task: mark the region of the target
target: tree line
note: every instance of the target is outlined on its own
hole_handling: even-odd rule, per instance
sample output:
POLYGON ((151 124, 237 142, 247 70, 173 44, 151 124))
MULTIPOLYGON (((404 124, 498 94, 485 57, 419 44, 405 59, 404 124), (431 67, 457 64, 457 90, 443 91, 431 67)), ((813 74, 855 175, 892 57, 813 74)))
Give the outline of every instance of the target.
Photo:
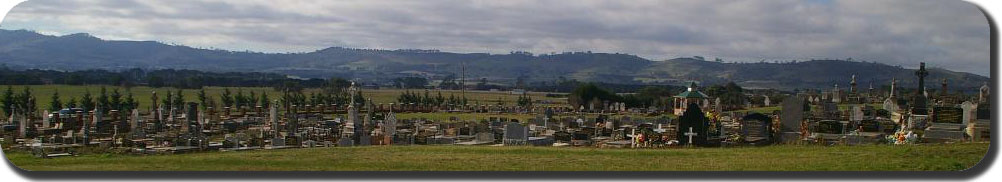
MULTIPOLYGON (((57 91, 51 96, 51 100, 46 109, 53 112, 58 111, 64 108, 80 108, 87 111, 96 110, 107 113, 111 110, 127 111, 138 108, 139 104, 137 100, 133 97, 132 93, 126 90, 124 96, 117 87, 110 92, 103 86, 96 97, 88 91, 80 98, 72 98, 64 102, 57 91)), ((0 95, 0 104, 5 115, 8 116, 16 112, 22 114, 34 115, 38 109, 35 97, 32 94, 30 87, 25 87, 21 93, 14 93, 13 87, 9 86, 0 95)))
POLYGON ((406 90, 398 96, 397 101, 402 104, 406 104, 413 103, 418 105, 429 106, 461 105, 465 105, 468 104, 468 99, 464 96, 457 97, 453 93, 447 98, 443 96, 441 92, 437 92, 437 96, 431 96, 429 91, 425 90, 423 94, 419 94, 410 90, 406 90))
POLYGON ((326 79, 294 79, 281 74, 273 73, 247 72, 228 72, 222 73, 187 70, 164 69, 160 70, 145 70, 137 68, 119 71, 97 70, 67 71, 44 70, 38 69, 14 70, 4 66, 0 66, 0 84, 7 85, 39 85, 54 84, 77 85, 106 85, 130 87, 135 86, 147 86, 156 88, 163 87, 169 87, 185 89, 199 89, 206 86, 233 87, 271 87, 281 90, 288 88, 319 88, 325 85, 326 79))

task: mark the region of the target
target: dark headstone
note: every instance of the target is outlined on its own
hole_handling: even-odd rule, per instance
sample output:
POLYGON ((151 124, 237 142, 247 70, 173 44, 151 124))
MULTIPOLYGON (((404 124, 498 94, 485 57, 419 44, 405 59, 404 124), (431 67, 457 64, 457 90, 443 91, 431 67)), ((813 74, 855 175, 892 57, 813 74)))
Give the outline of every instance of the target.
POLYGON ((528 128, 518 123, 513 122, 506 124, 504 131, 503 145, 526 145, 528 140, 528 128))
POLYGON ((780 132, 801 132, 801 124, 804 119, 804 107, 805 103, 803 99, 798 97, 792 97, 783 100, 782 107, 781 115, 780 119, 781 121, 780 132))
POLYGON ((818 126, 815 132, 819 133, 834 134, 843 134, 846 130, 844 129, 845 125, 841 122, 833 120, 823 120, 818 122, 818 126))
POLYGON ((755 144, 767 143, 771 142, 772 120, 769 116, 763 114, 757 113, 752 113, 742 118, 742 134, 746 142, 757 143, 755 144))
POLYGON ((955 107, 933 107, 932 123, 943 123, 962 124, 965 122, 962 120, 963 114, 963 109, 955 107))
POLYGON ((698 146, 705 146, 707 143, 709 120, 701 110, 699 106, 693 103, 688 106, 686 110, 679 119, 679 124, 676 135, 680 144, 686 145, 691 144, 698 146), (686 134, 690 132, 690 131, 696 134, 692 136, 686 134), (690 137, 693 140, 690 142, 690 137))

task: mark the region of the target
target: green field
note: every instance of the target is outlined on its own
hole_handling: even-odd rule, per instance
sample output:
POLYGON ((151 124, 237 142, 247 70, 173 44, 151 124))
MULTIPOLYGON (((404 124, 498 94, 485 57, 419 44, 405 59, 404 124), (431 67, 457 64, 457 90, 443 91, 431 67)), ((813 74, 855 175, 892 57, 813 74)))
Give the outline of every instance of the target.
POLYGON ((459 146, 382 146, 319 148, 230 152, 210 152, 186 154, 143 156, 116 154, 97 154, 47 159, 37 158, 22 152, 9 152, 5 154, 15 166, 31 171, 55 171, 74 170, 97 171, 254 171, 445 171, 587 171, 598 170, 621 171, 912 171, 942 170, 951 171, 968 169, 978 163, 987 153, 990 143, 965 143, 959 144, 845 146, 827 146, 779 145, 762 147, 666 149, 608 149, 586 148, 459 146))

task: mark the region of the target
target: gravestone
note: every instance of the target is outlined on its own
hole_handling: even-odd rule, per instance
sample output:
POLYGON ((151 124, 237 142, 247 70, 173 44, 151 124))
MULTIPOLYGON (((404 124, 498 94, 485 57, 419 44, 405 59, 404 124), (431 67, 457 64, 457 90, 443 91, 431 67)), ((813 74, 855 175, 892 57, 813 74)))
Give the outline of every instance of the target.
POLYGON ((929 126, 925 131, 922 138, 928 142, 937 142, 960 141, 964 139, 966 126, 968 127, 962 118, 964 113, 963 108, 951 107, 934 107, 933 110, 932 121, 929 126))
POLYGON ((140 120, 141 118, 138 109, 133 109, 132 112, 130 120, 130 131, 134 133, 135 135, 140 136, 145 136, 144 132, 139 128, 142 124, 140 120))
POLYGON ((781 125, 780 132, 800 132, 802 123, 804 119, 804 110, 805 104, 803 99, 796 97, 792 97, 783 100, 782 104, 782 108, 780 120, 781 120, 781 125))
POLYGON ((271 143, 272 147, 282 147, 286 146, 286 140, 284 138, 276 137, 271 139, 271 143))
POLYGON ((535 118, 531 118, 529 123, 534 125, 541 126, 545 126, 544 119, 544 117, 542 116, 536 116, 535 118))
POLYGON ((692 102, 679 118, 679 122, 676 136, 681 144, 692 144, 698 146, 704 146, 707 144, 708 128, 708 119, 700 109, 700 107, 692 102))
POLYGON ((397 121, 396 117, 394 113, 389 113, 385 118, 384 131, 382 132, 388 136, 392 136, 396 135, 397 125, 397 121))
POLYGON ((238 148, 240 147, 239 142, 240 142, 239 139, 232 134, 225 134, 223 142, 223 148, 238 148))
POLYGON ((372 137, 368 135, 362 135, 359 139, 358 146, 367 146, 371 145, 371 139, 372 137))
POLYGON ((822 104, 823 119, 838 119, 841 115, 839 110, 838 109, 838 105, 835 103, 830 102, 822 104))
POLYGON ((940 123, 961 124, 965 124, 963 118, 964 112, 962 108, 950 107, 933 107, 932 123, 940 123))
POLYGON ((492 144, 495 142, 494 135, 493 133, 483 132, 476 134, 474 139, 473 141, 463 142, 458 143, 456 144, 463 145, 481 145, 492 144))
POLYGON ((280 127, 278 115, 277 110, 278 104, 274 103, 270 106, 269 113, 269 123, 271 124, 270 128, 273 132, 273 135, 276 136, 280 135, 280 127))
POLYGON ((504 125, 504 123, 499 120, 491 120, 490 123, 490 127, 493 128, 502 128, 504 125))
POLYGON ((529 133, 528 128, 518 123, 512 122, 505 125, 503 140, 503 144, 507 146, 514 145, 526 145, 528 141, 528 137, 529 133))
POLYGON ((864 117, 864 113, 862 107, 860 106, 852 106, 851 109, 852 109, 851 114, 850 121, 857 122, 862 121, 864 117))
MULTIPOLYGON (((50 127, 50 123, 52 119, 49 115, 51 112, 47 111, 49 110, 44 110, 43 114, 42 115, 42 127, 43 129, 47 129, 50 127)), ((57 117, 58 117, 58 113, 54 115, 57 117)))
POLYGON ((625 125, 634 125, 636 124, 631 117, 627 116, 622 116, 620 120, 621 121, 620 124, 625 125))
POLYGON ((305 147, 312 148, 317 146, 317 142, 313 140, 307 140, 303 142, 302 146, 305 147))
POLYGON ((885 99, 885 100, 882 104, 883 109, 888 111, 890 113, 894 113, 899 111, 899 109, 898 105, 894 99, 896 98, 887 98, 889 99, 885 99))
POLYGON ((916 130, 920 130, 925 129, 930 119, 928 115, 911 115, 911 116, 907 118, 907 124, 906 128, 909 129, 916 130))
POLYGON ((749 143, 756 145, 763 144, 767 144, 771 143, 772 119, 768 116, 763 114, 757 113, 752 113, 742 118, 742 134, 744 137, 744 142, 749 143))
POLYGON ((197 103, 192 102, 188 102, 187 105, 187 111, 185 115, 185 119, 182 124, 183 131, 188 133, 195 134, 202 132, 195 127, 192 127, 193 124, 197 124, 198 112, 197 106, 198 107, 197 103))
POLYGON ((491 143, 495 141, 494 136, 492 133, 482 132, 476 134, 475 141, 482 142, 491 142, 491 143))
POLYGON ((20 114, 16 112, 12 112, 9 122, 14 123, 16 122, 18 126, 18 138, 23 138, 21 139, 27 138, 27 132, 29 123, 26 117, 16 117, 14 116, 19 116, 20 114))
POLYGON ((856 128, 862 132, 884 132, 880 122, 876 120, 862 120, 858 122, 858 128, 856 128))
POLYGON ((719 114, 723 112, 723 108, 721 98, 717 97, 714 101, 714 112, 719 114))
POLYGON ((812 133, 811 138, 823 144, 830 145, 840 143, 845 138, 846 134, 846 122, 843 122, 835 120, 821 120, 815 124, 818 124, 812 129, 814 130, 812 133))
POLYGON ((550 137, 528 137, 527 140, 527 144, 533 146, 552 146, 555 141, 554 142, 554 138, 550 137))
POLYGON ((439 135, 435 136, 430 136, 425 139, 426 144, 431 145, 447 145, 456 144, 456 137, 439 135))
POLYGON ((961 104, 962 114, 962 121, 965 123, 969 123, 975 120, 977 112, 976 113, 977 107, 977 105, 969 101, 966 101, 961 104))
POLYGON ((818 122, 818 126, 815 131, 816 133, 833 134, 843 134, 846 132, 844 123, 834 120, 823 120, 818 122))
POLYGON ((340 147, 348 147, 353 146, 354 142, 351 138, 347 137, 341 137, 338 141, 337 145, 340 147))

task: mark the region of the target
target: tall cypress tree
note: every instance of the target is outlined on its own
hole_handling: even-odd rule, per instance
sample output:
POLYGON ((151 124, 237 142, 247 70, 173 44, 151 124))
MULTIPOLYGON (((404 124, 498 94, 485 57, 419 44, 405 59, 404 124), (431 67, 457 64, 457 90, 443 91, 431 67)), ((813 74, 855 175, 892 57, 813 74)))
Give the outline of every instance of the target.
POLYGON ((100 110, 104 113, 108 113, 106 112, 111 109, 111 105, 108 97, 106 88, 102 86, 101 89, 100 94, 97 99, 97 108, 102 109, 100 110))
POLYGON ((64 104, 65 108, 77 108, 78 106, 76 100, 76 98, 70 98, 70 100, 65 103, 64 104))
POLYGON ((205 110, 207 109, 208 105, 208 99, 206 95, 205 89, 203 88, 204 89, 200 89, 198 94, 197 96, 200 103, 202 109, 205 110))
POLYGON ((173 104, 178 111, 181 111, 184 107, 184 100, 183 89, 178 89, 174 97, 173 104))
POLYGON ((95 108, 95 104, 92 97, 90 92, 88 91, 87 91, 80 100, 79 102, 82 109, 86 111, 90 111, 94 109, 95 108))
POLYGON ((259 100, 260 104, 259 105, 266 108, 270 107, 270 103, 272 103, 269 101, 268 94, 265 92, 261 94, 261 99, 259 100))
MULTIPOLYGON (((63 104, 60 99, 58 91, 55 91, 52 96, 51 99, 50 104, 49 111, 57 111, 63 108, 63 104)), ((48 113, 44 113, 42 114, 46 114, 48 113)))
POLYGON ((227 87, 223 92, 221 96, 221 101, 224 107, 231 107, 233 104, 233 99, 231 95, 232 95, 229 89, 227 87))
POLYGON ((3 93, 1 97, 0 95, 0 104, 2 104, 2 109, 5 114, 5 116, 8 116, 13 113, 11 113, 13 108, 14 108, 14 104, 16 101, 14 97, 15 97, 12 87, 12 86, 8 85, 7 89, 3 93))
POLYGON ((124 111, 122 96, 118 89, 116 88, 117 89, 113 89, 112 94, 111 92, 109 104, 111 108, 111 109, 118 110, 121 112, 125 112, 124 111))

